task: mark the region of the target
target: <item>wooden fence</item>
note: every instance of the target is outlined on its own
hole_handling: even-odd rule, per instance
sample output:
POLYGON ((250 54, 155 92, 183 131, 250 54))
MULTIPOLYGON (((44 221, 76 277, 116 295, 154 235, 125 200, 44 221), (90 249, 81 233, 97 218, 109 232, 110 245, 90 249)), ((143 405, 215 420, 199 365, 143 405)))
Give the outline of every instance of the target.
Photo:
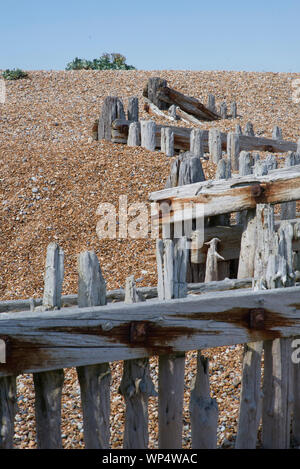
MULTIPOLYGON (((0 303, 0 341, 5 344, 5 363, 0 363, 0 444, 2 448, 11 448, 13 444, 17 375, 33 372, 37 438, 38 448, 61 448, 61 399, 65 368, 76 367, 81 390, 85 448, 110 448, 110 362, 124 360, 123 375, 120 389, 125 403, 124 448, 148 448, 148 400, 150 396, 158 396, 158 435, 159 449, 181 448, 182 440, 185 352, 198 349, 197 374, 190 393, 190 413, 192 448, 216 448, 217 442, 218 406, 210 395, 208 362, 200 350, 227 345, 245 344, 238 430, 236 438, 236 448, 256 448, 258 428, 262 421, 262 447, 267 448, 288 448, 300 444, 300 379, 299 364, 292 362, 292 338, 300 336, 300 287, 296 285, 294 255, 295 244, 293 223, 283 219, 275 229, 274 203, 290 204, 299 199, 299 166, 272 171, 266 176, 252 175, 229 179, 222 184, 204 181, 151 194, 150 199, 156 201, 171 200, 180 215, 180 201, 189 198, 205 204, 206 214, 217 216, 233 211, 244 211, 246 221, 241 235, 240 262, 245 262, 245 249, 253 262, 253 277, 193 284, 185 283, 188 261, 187 238, 156 240, 158 286, 137 289, 133 277, 127 278, 125 289, 108 292, 95 252, 84 252, 78 256, 78 296, 61 297, 64 272, 64 252, 56 243, 50 243, 47 253, 43 299, 0 303), (158 389, 154 388, 150 375, 149 356, 159 356, 158 389), (261 391, 261 360, 264 351, 263 397, 261 391), (255 233, 249 220, 253 220, 254 209, 255 233)), ((206 279, 218 278, 217 238, 212 238, 206 256, 206 279)), ((295 207, 290 205, 283 210, 292 213, 295 207)), ((248 258, 248 272, 252 272, 248 258)))

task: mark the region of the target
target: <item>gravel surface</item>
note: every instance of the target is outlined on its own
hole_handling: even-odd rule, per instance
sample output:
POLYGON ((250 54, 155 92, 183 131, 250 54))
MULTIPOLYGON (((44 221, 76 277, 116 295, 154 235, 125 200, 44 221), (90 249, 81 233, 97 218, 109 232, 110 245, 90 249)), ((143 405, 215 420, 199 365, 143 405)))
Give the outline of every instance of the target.
MULTIPOLYGON (((160 153, 92 140, 92 127, 106 95, 119 95, 127 108, 127 97, 135 95, 140 97, 140 116, 150 118, 143 108, 142 90, 149 76, 160 76, 168 80, 169 85, 206 103, 208 93, 215 94, 218 107, 223 100, 237 102, 239 117, 214 123, 203 123, 202 128, 206 129, 215 126, 225 131, 234 130, 238 122, 244 128, 248 121, 252 122, 257 135, 271 137, 273 126, 277 124, 283 129, 283 139, 297 141, 299 134, 300 105, 292 102, 292 81, 300 74, 267 73, 162 71, 158 72, 128 71, 103 71, 49 72, 29 72, 29 79, 6 83, 7 100, 5 104, 0 104, 0 220, 1 224, 0 263, 0 300, 42 296, 45 255, 48 243, 55 240, 65 250, 65 274, 63 294, 77 293, 76 255, 83 250, 94 249, 99 258, 108 289, 123 287, 128 274, 142 279, 139 285, 156 285, 154 241, 150 239, 138 240, 99 240, 96 233, 97 218, 96 211, 100 202, 109 202, 118 207, 119 195, 127 195, 129 204, 137 201, 146 202, 150 192, 163 188, 170 169, 171 159, 160 153)), ((205 350, 204 354, 210 357, 211 390, 219 405, 218 444, 229 448, 233 443, 237 428, 242 346, 205 350)), ((63 444, 65 448, 84 448, 80 394, 75 370, 66 370, 62 409, 63 444)), ((18 413, 16 417, 15 445, 19 448, 35 448, 34 394, 31 375, 24 375, 18 378, 18 413)), ((122 371, 122 363, 112 364, 113 380, 111 403, 112 448, 122 448, 122 440, 124 407, 122 397, 117 393, 122 371)), ((187 356, 184 419, 184 447, 190 447, 190 434, 188 404, 190 384, 195 373, 196 353, 191 351, 187 356)), ((157 399, 151 398, 149 406, 150 420, 150 447, 157 447, 157 399)), ((211 162, 203 162, 206 178, 214 178, 215 167, 211 162)), ((157 376, 157 361, 152 357, 151 367, 154 383, 157 376)), ((155 117, 156 122, 164 123, 164 119, 155 117)))

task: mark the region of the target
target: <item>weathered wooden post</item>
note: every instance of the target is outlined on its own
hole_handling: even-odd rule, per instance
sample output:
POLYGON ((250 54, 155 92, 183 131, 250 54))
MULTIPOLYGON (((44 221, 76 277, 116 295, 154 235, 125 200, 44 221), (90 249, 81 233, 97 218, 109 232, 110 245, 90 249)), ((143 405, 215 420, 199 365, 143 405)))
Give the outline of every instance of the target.
POLYGON ((253 124, 251 122, 247 122, 244 132, 244 135, 251 136, 255 136, 254 130, 253 128, 253 124))
POLYGON ((165 153, 168 157, 174 156, 174 134, 171 128, 169 127, 164 127, 166 128, 161 128, 161 152, 165 153))
POLYGON ((217 245, 220 241, 221 240, 217 238, 213 238, 211 241, 204 243, 208 245, 209 245, 209 249, 208 249, 206 262, 205 277, 205 282, 207 282, 219 280, 218 271, 218 260, 224 260, 224 258, 218 254, 217 249, 217 245))
POLYGON ((203 158, 204 154, 203 145, 204 147, 204 132, 200 129, 192 129, 190 136, 190 152, 199 157, 199 158, 203 158))
MULTIPOLYGON (((159 375, 158 379, 159 383, 158 411, 159 421, 159 448, 166 449, 178 449, 182 447, 182 418, 183 406, 185 354, 173 353, 175 354, 163 355, 159 355, 159 375)), ((157 260, 158 282, 158 295, 159 299, 184 298, 187 294, 186 274, 187 258, 187 239, 183 237, 176 240, 166 239, 158 239, 156 252, 157 260)))
POLYGON ((178 118, 177 113, 177 109, 176 105, 171 105, 168 110, 168 112, 169 116, 173 118, 175 120, 179 119, 178 118))
POLYGON ((143 91, 143 96, 147 97, 154 104, 161 110, 167 110, 169 106, 169 104, 168 104, 159 98, 159 89, 167 86, 167 81, 158 77, 150 77, 143 91))
POLYGON ((139 146, 141 142, 140 141, 140 123, 138 122, 133 122, 129 125, 128 136, 127 145, 130 146, 139 146))
MULTIPOLYGON (((252 173, 252 163, 251 152, 242 151, 240 152, 239 161, 239 175, 242 176, 248 175, 252 173)), ((243 220, 247 212, 248 211, 244 212, 237 212, 236 219, 236 224, 240 224, 245 222, 243 220)))
POLYGON ((240 124, 236 124, 235 131, 234 133, 238 135, 242 135, 242 129, 240 124))
POLYGON ((123 104, 121 100, 117 97, 108 96, 106 97, 102 106, 101 113, 99 118, 98 129, 98 140, 104 139, 110 141, 111 141, 111 132, 112 122, 117 119, 125 119, 125 114, 123 104))
MULTIPOLYGON (((281 219, 284 220, 296 218, 296 202, 295 201, 291 202, 281 203, 281 219)), ((297 158, 295 153, 293 152, 289 152, 286 158, 285 163, 285 167, 290 167, 295 165, 298 164, 297 158)))
POLYGON ((222 157, 222 151, 221 134, 220 130, 219 130, 215 128, 211 128, 209 131, 209 152, 211 156, 213 163, 217 164, 218 162, 222 157))
POLYGON ((277 126, 274 126, 272 134, 272 139, 278 140, 282 140, 282 129, 276 125, 277 126))
MULTIPOLYGON (((149 396, 157 396, 154 386, 150 377, 149 358, 142 358, 133 360, 125 360, 123 364, 123 373, 119 391, 123 395, 126 405, 123 444, 123 449, 144 449, 148 448, 149 439, 148 432, 148 402, 149 396)), ((125 303, 130 304, 139 302, 141 300, 136 289, 134 278, 135 277, 131 276, 126 278, 125 295, 125 303)))
MULTIPOLYGON (((34 373, 33 376, 35 392, 35 408, 37 439, 37 445, 39 449, 53 449, 62 448, 61 431, 61 399, 64 380, 64 371, 62 370, 56 370, 44 372, 34 373)), ((64 272, 64 251, 55 243, 50 243, 47 250, 45 274, 43 303, 42 310, 48 310, 56 309, 61 307, 61 295, 64 272)))
POLYGON ((213 112, 216 113, 215 96, 211 94, 210 95, 209 93, 208 98, 207 108, 213 112))
POLYGON ((222 119, 227 119, 228 116, 227 111, 227 105, 225 101, 223 101, 220 106, 220 115, 222 119))
POLYGON ((192 440, 192 449, 215 449, 217 446, 217 434, 218 412, 218 406, 216 400, 210 397, 209 372, 209 363, 208 359, 201 355, 201 351, 198 351, 197 358, 197 371, 196 378, 192 386, 189 409, 190 411, 192 440))
POLYGON ((239 162, 238 160, 240 152, 240 136, 232 132, 227 133, 227 152, 229 159, 230 157, 231 164, 231 168, 234 172, 235 171, 239 169, 239 162))
POLYGON ((236 102, 232 102, 231 105, 231 118, 237 118, 237 106, 236 102))
POLYGON ((127 114, 129 122, 130 121, 138 122, 139 118, 139 105, 138 98, 136 97, 129 97, 128 102, 128 109, 127 114))
MULTIPOLYGON (((105 449, 109 448, 110 430, 110 393, 111 373, 109 363, 77 367, 78 380, 80 385, 83 416, 85 449, 105 449)), ((97 257, 94 251, 86 251, 78 255, 78 306, 81 307, 106 305, 106 283, 102 275, 101 268, 97 257)))
POLYGON ((14 420, 17 408, 16 391, 16 376, 10 376, 6 377, 0 378, 0 449, 13 449, 14 429, 14 420))
POLYGON ((150 151, 155 151, 156 143, 156 125, 154 121, 150 120, 142 120, 141 123, 141 146, 145 148, 150 151))

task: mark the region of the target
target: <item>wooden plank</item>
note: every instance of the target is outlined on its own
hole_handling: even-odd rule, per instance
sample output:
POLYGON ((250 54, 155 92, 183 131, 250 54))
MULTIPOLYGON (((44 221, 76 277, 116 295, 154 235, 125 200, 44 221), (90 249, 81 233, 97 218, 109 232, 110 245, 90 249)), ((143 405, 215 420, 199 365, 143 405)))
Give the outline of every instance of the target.
POLYGON ((77 366, 177 352, 270 339, 300 335, 300 287, 290 287, 256 292, 245 290, 209 293, 205 295, 188 295, 187 298, 164 301, 154 300, 128 305, 118 303, 104 306, 81 308, 67 308, 56 311, 40 312, 1 313, 0 318, 0 336, 6 336, 10 346, 6 364, 0 364, 0 376, 77 366), (250 311, 256 308, 265 308, 265 320, 261 329, 250 328, 250 311), (130 330, 132 323, 137 324, 143 323, 145 334, 142 343, 130 338, 130 330))
POLYGON ((272 171, 267 176, 256 177, 252 175, 218 181, 206 181, 178 187, 166 189, 156 192, 150 194, 149 201, 166 202, 171 206, 170 215, 170 222, 190 219, 188 214, 184 219, 184 212, 182 208, 184 203, 200 203, 204 205, 204 216, 211 216, 254 208, 259 203, 269 203, 273 204, 292 201, 300 199, 300 165, 290 168, 280 169, 272 171))

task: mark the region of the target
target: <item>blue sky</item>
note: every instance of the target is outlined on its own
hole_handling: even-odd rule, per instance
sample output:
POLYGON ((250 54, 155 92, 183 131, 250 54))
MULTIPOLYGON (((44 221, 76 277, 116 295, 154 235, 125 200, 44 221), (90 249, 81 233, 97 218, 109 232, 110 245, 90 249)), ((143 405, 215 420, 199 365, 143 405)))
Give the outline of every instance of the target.
POLYGON ((0 69, 19 67, 26 70, 63 70, 68 62, 76 56, 89 59, 97 58, 104 52, 119 52, 127 57, 127 63, 146 70, 174 69, 181 70, 231 70, 293 72, 300 72, 300 37, 299 30, 300 4, 299 0, 243 0, 211 1, 183 0, 106 0, 72 0, 22 0, 2 1, 0 12, 0 69))

